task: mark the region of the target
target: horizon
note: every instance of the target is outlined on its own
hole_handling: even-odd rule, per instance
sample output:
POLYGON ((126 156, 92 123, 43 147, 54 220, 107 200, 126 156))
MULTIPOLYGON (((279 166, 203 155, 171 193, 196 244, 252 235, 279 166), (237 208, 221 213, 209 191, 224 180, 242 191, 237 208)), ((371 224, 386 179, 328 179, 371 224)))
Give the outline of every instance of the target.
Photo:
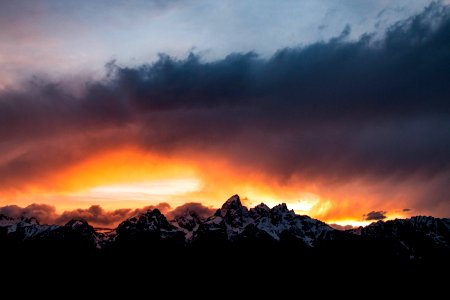
MULTIPOLYGON (((251 207, 246 205, 247 199, 241 199, 237 193, 228 199, 219 207, 205 206, 200 203, 194 202, 188 202, 176 207, 171 207, 170 204, 163 202, 156 205, 152 205, 134 209, 119 209, 112 211, 106 211, 101 206, 93 205, 85 209, 78 209, 71 211, 57 212, 54 206, 36 204, 34 203, 26 207, 21 207, 14 205, 0 207, 0 214, 14 219, 27 218, 34 218, 41 224, 54 225, 64 225, 69 222, 75 220, 83 220, 92 226, 96 231, 113 230, 120 224, 129 219, 157 210, 166 217, 168 221, 173 221, 178 217, 193 213, 202 219, 206 220, 214 215, 216 211, 221 209, 230 200, 236 197, 243 206, 249 210, 254 208, 259 205, 266 204, 262 202, 251 207)), ((356 228, 365 227, 377 222, 382 222, 400 219, 408 219, 416 217, 433 217, 429 216, 416 215, 405 218, 379 218, 375 217, 369 220, 363 218, 358 221, 343 221, 336 223, 322 221, 334 229, 341 230, 358 229, 356 228)), ((277 206, 286 205, 287 209, 294 212, 298 215, 310 217, 305 214, 300 214, 282 202, 272 206, 267 206, 271 209, 277 206)))
POLYGON ((240 194, 244 206, 253 207, 263 202, 270 207, 283 203, 300 215, 306 215, 330 224, 360 226, 376 222, 416 216, 450 217, 450 41, 450 1, 350 1, 339 3, 309 0, 278 3, 274 1, 137 1, 126 3, 98 0, 78 5, 76 1, 20 0, 0 2, 0 209, 0 213, 29 216, 57 222, 79 216, 100 225, 115 224, 146 208, 157 208, 166 213, 194 203, 205 213, 220 207, 230 194, 240 194))

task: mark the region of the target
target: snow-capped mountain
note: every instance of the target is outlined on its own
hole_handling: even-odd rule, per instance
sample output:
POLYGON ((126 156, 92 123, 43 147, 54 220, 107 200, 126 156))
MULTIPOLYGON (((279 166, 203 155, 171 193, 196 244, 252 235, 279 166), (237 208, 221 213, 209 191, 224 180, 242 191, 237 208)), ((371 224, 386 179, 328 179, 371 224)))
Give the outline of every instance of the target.
POLYGON ((317 241, 330 237, 330 233, 336 231, 332 228, 324 223, 306 216, 297 216, 293 210, 288 210, 286 204, 281 204, 276 206, 271 209, 263 203, 249 210, 242 204, 238 195, 235 195, 227 200, 217 212, 200 225, 198 229, 193 235, 194 239, 212 235, 221 236, 231 241, 250 238, 255 239, 259 238, 268 240, 279 241, 288 236, 303 242, 308 246, 313 247, 317 241))
POLYGON ((430 217, 415 217, 408 219, 375 222, 368 226, 346 231, 339 231, 318 220, 306 216, 298 215, 284 204, 270 208, 263 203, 249 209, 243 205, 237 194, 228 199, 212 216, 199 216, 194 210, 184 210, 169 220, 157 209, 150 210, 123 221, 116 229, 106 233, 97 232, 85 220, 72 220, 64 225, 42 225, 34 218, 13 218, 0 214, 0 241, 5 245, 26 246, 33 245, 49 245, 70 248, 112 251, 129 247, 148 251, 144 249, 174 249, 189 248, 198 249, 204 246, 213 245, 217 246, 230 245, 237 247, 256 247, 261 250, 266 246, 282 245, 284 247, 325 251, 339 251, 344 254, 350 250, 359 253, 373 253, 374 249, 380 249, 389 255, 411 259, 419 259, 423 257, 446 256, 450 257, 450 219, 442 219, 430 217))
POLYGON ((181 214, 175 216, 173 220, 170 221, 173 226, 174 226, 184 233, 186 242, 193 241, 193 234, 198 231, 199 226, 206 220, 200 216, 194 211, 190 210, 186 210, 181 214))
POLYGON ((62 244, 73 243, 86 245, 84 246, 99 248, 102 242, 102 235, 96 233, 93 227, 88 224, 85 220, 71 220, 62 226, 58 225, 52 225, 40 224, 36 218, 27 218, 23 217, 15 219, 1 215, 0 218, 0 238, 6 238, 13 241, 26 243, 31 245, 37 243, 46 242, 50 243, 59 242, 62 244))
POLYGON ((41 225, 35 217, 27 218, 23 217, 16 219, 8 217, 4 215, 0 215, 0 225, 3 229, 9 235, 13 235, 19 238, 24 240, 31 239, 41 236, 60 227, 61 226, 55 225, 41 225))
POLYGON ((365 227, 362 227, 349 231, 366 239, 385 242, 395 247, 397 252, 407 254, 412 258, 416 258, 427 253, 432 248, 442 251, 450 250, 450 219, 442 218, 437 218, 426 216, 418 216, 407 219, 398 219, 386 221, 381 221, 375 222, 365 227))
POLYGON ((153 209, 134 217, 130 218, 119 224, 115 232, 115 236, 113 237, 113 241, 128 241, 142 238, 154 240, 180 240, 184 239, 184 233, 175 226, 171 224, 161 212, 157 209, 153 209))

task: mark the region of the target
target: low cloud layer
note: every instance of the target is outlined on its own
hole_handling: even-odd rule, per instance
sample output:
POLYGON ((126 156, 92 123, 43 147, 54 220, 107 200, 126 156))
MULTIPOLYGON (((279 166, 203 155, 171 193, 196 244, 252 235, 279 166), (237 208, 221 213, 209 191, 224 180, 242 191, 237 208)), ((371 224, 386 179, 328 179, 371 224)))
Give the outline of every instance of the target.
MULTIPOLYGON (((280 49, 274 56, 263 60, 253 53, 234 53, 219 61, 204 62, 200 56, 192 55, 185 59, 177 59, 163 55, 153 64, 122 68, 113 62, 108 65, 109 76, 102 81, 88 82, 82 96, 75 96, 66 90, 64 84, 36 81, 18 91, 5 91, 0 94, 0 179, 3 186, 15 188, 70 165, 103 150, 128 145, 167 155, 182 156, 187 151, 218 157, 237 167, 242 166, 271 176, 276 182, 293 176, 333 184, 363 179, 373 183, 391 181, 393 186, 413 178, 422 184, 410 188, 420 189, 411 206, 421 208, 439 207, 450 215, 450 101, 450 38, 450 7, 434 3, 420 14, 391 26, 380 40, 369 33, 354 41, 348 41, 349 27, 336 39, 299 48, 280 49)), ((77 213, 89 216, 103 216, 98 206, 77 213)), ((124 213, 120 211, 110 217, 114 219, 124 213)))
POLYGON ((198 203, 187 203, 172 209, 168 203, 160 203, 157 205, 151 205, 136 209, 131 209, 127 208, 107 211, 99 205, 93 205, 86 209, 76 209, 58 214, 54 206, 43 204, 32 204, 28 206, 22 207, 15 205, 11 205, 0 207, 0 213, 13 218, 28 217, 26 218, 34 217, 42 224, 58 224, 62 225, 73 219, 84 219, 94 226, 103 227, 112 227, 126 219, 149 210, 158 209, 170 219, 174 219, 175 217, 189 213, 193 213, 202 218, 206 218, 212 215, 216 210, 198 203))
POLYGON ((22 207, 15 205, 11 205, 0 207, 0 214, 3 214, 9 217, 16 218, 24 217, 29 218, 34 217, 40 222, 44 224, 51 224, 56 223, 56 219, 58 218, 58 214, 56 213, 56 209, 54 206, 43 204, 32 204, 26 207, 22 207))
MULTIPOLYGON (((79 209, 68 211, 58 214, 54 206, 43 204, 32 204, 26 207, 20 207, 16 205, 12 205, 0 207, 0 213, 13 218, 28 217, 34 217, 42 224, 56 224, 63 225, 73 219, 83 219, 89 222, 91 225, 99 227, 113 227, 128 218, 153 209, 159 209, 163 214, 167 214, 171 209, 170 205, 166 203, 161 203, 154 206, 147 206, 137 209, 131 209, 127 208, 108 211, 97 205, 93 205, 86 209, 79 209)), ((209 208, 204 207, 204 211, 201 206, 196 208, 203 212, 209 208)), ((178 207, 173 210, 177 211, 178 207)))
POLYGON ((168 212, 171 208, 169 204, 165 203, 161 203, 155 206, 147 206, 140 209, 120 209, 109 211, 104 210, 100 205, 94 205, 86 209, 78 209, 70 211, 63 212, 60 216, 56 218, 55 223, 60 224, 64 224, 73 219, 83 219, 97 226, 109 226, 114 225, 121 222, 127 218, 137 215, 146 211, 154 209, 158 209, 164 214, 168 212))

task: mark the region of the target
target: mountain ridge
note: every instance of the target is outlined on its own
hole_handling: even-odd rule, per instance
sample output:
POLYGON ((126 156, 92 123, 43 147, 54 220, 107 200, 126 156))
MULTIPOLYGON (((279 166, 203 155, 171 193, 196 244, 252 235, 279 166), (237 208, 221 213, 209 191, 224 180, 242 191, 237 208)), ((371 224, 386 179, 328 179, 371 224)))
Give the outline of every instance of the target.
POLYGON ((432 256, 436 253, 447 255, 450 253, 450 219, 419 216, 410 218, 375 222, 365 227, 343 231, 335 229, 323 222, 304 215, 298 215, 283 203, 270 208, 263 203, 249 209, 243 205, 238 195, 233 195, 210 217, 199 216, 194 210, 186 210, 169 220, 157 209, 152 209, 125 220, 114 229, 106 233, 98 232, 84 220, 78 219, 71 220, 64 225, 54 225, 40 224, 36 218, 13 218, 0 214, 0 240, 6 244, 21 248, 36 245, 64 245, 90 251, 113 251, 118 248, 125 249, 133 246, 137 249, 144 245, 153 249, 160 247, 165 249, 202 248, 214 245, 240 247, 276 247, 280 246, 311 251, 319 251, 323 249, 340 247, 344 249, 350 248, 354 245, 371 245, 395 256, 407 259, 421 259, 432 256))

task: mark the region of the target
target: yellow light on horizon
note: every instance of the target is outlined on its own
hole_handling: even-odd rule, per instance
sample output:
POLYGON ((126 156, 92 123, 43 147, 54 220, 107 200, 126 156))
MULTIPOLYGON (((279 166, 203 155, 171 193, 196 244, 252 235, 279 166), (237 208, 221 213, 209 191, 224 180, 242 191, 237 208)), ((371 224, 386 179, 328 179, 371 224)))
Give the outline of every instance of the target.
MULTIPOLYGON (((327 221, 328 224, 335 224, 343 226, 350 225, 354 227, 358 227, 362 226, 364 227, 378 221, 379 220, 363 220, 345 219, 341 219, 343 220, 331 221, 327 221)), ((400 214, 391 214, 381 221, 386 221, 393 220, 398 218, 403 219, 401 218, 405 218, 405 216, 400 214)))
POLYGON ((296 212, 301 213, 305 213, 309 212, 319 203, 320 199, 320 197, 314 194, 310 193, 303 193, 298 201, 294 202, 288 204, 289 208, 294 210, 296 212))
POLYGON ((365 220, 361 221, 349 219, 344 219, 346 220, 331 221, 327 221, 328 224, 336 224, 341 226, 345 226, 349 225, 355 227, 360 227, 360 226, 364 227, 371 224, 372 223, 377 221, 367 221, 365 220))
POLYGON ((172 179, 156 180, 136 182, 105 185, 94 187, 80 193, 81 194, 89 198, 95 198, 99 199, 103 198, 108 199, 127 199, 147 201, 152 199, 155 196, 172 196, 181 195, 198 191, 201 189, 201 181, 195 178, 182 178, 180 179, 172 179))

